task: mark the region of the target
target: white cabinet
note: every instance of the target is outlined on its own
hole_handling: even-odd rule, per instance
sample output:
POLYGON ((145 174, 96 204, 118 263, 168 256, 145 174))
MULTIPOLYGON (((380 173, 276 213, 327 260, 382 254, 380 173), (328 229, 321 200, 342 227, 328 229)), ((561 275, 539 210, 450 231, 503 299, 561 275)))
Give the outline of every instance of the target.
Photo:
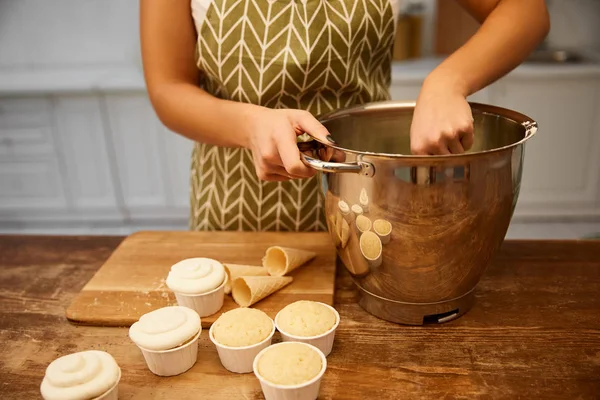
POLYGON ((112 144, 103 124, 102 109, 98 96, 84 95, 68 95, 55 98, 54 106, 57 142, 60 144, 57 151, 63 167, 68 203, 68 210, 72 211, 71 215, 90 213, 106 217, 110 215, 120 216, 122 212, 119 199, 118 189, 113 178, 116 172, 113 166, 112 144))
POLYGON ((538 122, 539 126, 538 133, 526 143, 524 168, 521 191, 515 215, 516 219, 522 218, 553 219, 567 217, 600 217, 600 76, 582 77, 571 76, 562 78, 546 79, 537 78, 521 79, 508 77, 490 88, 490 103, 522 112, 538 122))
POLYGON ((53 212, 64 208, 66 204, 61 170, 56 152, 57 146, 53 130, 51 100, 45 97, 41 98, 14 97, 0 99, 0 218, 15 213, 24 217, 33 211, 42 209, 46 212, 53 212))
MULTIPOLYGON (((26 227, 30 231, 44 231, 49 226, 56 232, 99 233, 126 233, 139 229, 186 229, 189 212, 189 176, 192 142, 167 130, 158 120, 143 88, 136 78, 120 88, 115 86, 56 92, 52 90, 26 97, 0 96, 0 232, 14 231, 26 227)), ((573 221, 571 233, 556 233, 555 237, 577 237, 600 230, 600 79, 600 68, 582 73, 513 73, 468 99, 472 101, 500 105, 526 114, 540 123, 538 134, 527 144, 521 193, 511 228, 520 237, 526 236, 530 225, 536 223, 539 229, 555 229, 550 220, 573 221)), ((393 100, 415 101, 428 71, 426 67, 420 72, 414 64, 406 75, 396 67, 391 90, 393 100)), ((137 76, 132 72, 123 76, 137 76)))
POLYGON ((160 122, 156 116, 147 97, 140 94, 110 94, 106 98, 109 126, 112 137, 118 178, 125 208, 130 219, 147 219, 173 218, 184 220, 188 214, 188 183, 191 145, 190 141, 167 130, 160 122))

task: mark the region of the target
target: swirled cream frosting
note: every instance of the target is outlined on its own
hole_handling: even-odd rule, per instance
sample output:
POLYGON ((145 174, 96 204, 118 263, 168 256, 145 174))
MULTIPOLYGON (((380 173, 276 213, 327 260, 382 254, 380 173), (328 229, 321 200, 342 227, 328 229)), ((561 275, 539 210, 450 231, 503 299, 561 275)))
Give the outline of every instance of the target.
POLYGON ((206 293, 220 286, 225 279, 226 273, 223 264, 215 260, 207 258, 191 258, 180 261, 172 266, 166 280, 166 284, 172 291, 184 294, 194 295, 206 293))
POLYGON ((66 355, 56 359, 48 365, 40 388, 42 397, 46 400, 89 400, 101 396, 109 390, 117 383, 120 376, 120 370, 114 358, 107 352, 95 350, 90 350, 66 355))
POLYGON ((193 338, 201 329, 201 320, 198 314, 193 310, 186 307, 178 306, 171 306, 158 309, 145 314, 129 328, 129 336, 131 340, 144 349, 157 351, 173 349, 183 344, 193 338))

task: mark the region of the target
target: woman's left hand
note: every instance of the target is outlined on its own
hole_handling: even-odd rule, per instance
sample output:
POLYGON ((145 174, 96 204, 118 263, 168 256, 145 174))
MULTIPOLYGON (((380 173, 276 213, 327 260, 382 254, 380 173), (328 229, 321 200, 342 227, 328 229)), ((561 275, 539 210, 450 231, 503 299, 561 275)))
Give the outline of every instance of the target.
POLYGON ((436 79, 430 76, 423 86, 416 104, 410 134, 412 155, 435 155, 460 154, 471 148, 474 136, 472 111, 464 95, 458 86, 442 79, 436 79))

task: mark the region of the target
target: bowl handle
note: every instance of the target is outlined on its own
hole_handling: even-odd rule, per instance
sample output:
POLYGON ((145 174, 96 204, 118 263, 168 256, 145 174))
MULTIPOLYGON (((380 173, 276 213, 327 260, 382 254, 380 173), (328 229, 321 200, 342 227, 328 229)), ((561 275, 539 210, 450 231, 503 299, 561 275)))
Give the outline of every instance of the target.
POLYGON ((328 162, 315 158, 309 156, 304 153, 300 153, 303 162, 308 166, 318 171, 330 173, 356 173, 364 176, 371 177, 374 175, 375 170, 372 164, 362 161, 347 163, 328 162))

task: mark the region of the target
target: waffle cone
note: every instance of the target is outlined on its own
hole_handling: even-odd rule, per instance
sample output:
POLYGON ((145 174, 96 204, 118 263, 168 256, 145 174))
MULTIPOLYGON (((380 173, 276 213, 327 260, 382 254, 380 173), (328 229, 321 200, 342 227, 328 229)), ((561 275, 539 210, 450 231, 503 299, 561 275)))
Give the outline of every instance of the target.
POLYGON ((225 286, 225 293, 227 294, 231 293, 231 286, 233 281, 239 277, 246 276, 268 276, 268 272, 265 267, 259 266, 255 266, 235 264, 224 264, 226 272, 229 278, 225 286))
POLYGON ((232 289, 232 296, 235 302, 241 307, 248 307, 281 289, 293 281, 293 277, 261 276, 244 276, 238 278, 233 282, 232 289))
POLYGON ((316 253, 311 251, 282 247, 278 246, 274 246, 267 249, 265 256, 263 259, 263 265, 268 271, 269 275, 274 276, 283 276, 291 272, 316 257, 316 253))
POLYGON ((346 220, 342 220, 343 222, 341 229, 341 234, 340 232, 341 238, 340 237, 341 242, 341 248, 345 248, 348 242, 350 235, 350 229, 349 225, 346 220))
POLYGON ((336 248, 340 246, 341 245, 341 241, 339 236, 337 232, 337 222, 338 218, 336 214, 334 214, 329 217, 330 225, 330 229, 332 233, 334 245, 336 248))

